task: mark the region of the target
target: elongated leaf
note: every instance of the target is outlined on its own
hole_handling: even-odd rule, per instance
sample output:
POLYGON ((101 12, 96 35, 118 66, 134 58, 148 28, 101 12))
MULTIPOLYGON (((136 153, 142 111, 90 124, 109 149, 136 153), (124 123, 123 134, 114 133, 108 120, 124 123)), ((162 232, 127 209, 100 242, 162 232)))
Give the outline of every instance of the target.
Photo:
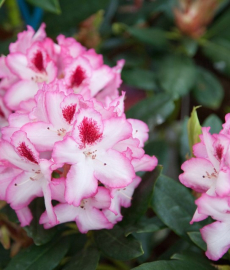
POLYGON ((153 187, 156 180, 159 176, 162 170, 162 166, 158 166, 151 172, 147 172, 144 176, 141 182, 138 187, 135 191, 133 196, 132 203, 131 207, 127 209, 123 209, 123 213, 122 211, 124 217, 121 223, 123 227, 124 226, 129 226, 135 224, 143 215, 147 210, 149 206, 153 192, 153 187))
POLYGON ((129 27, 127 30, 130 34, 138 40, 144 43, 154 46, 162 48, 168 45, 168 40, 167 40, 165 31, 159 28, 143 28, 129 27))
POLYGON ((155 232, 160 230, 166 228, 165 224, 157 217, 156 216, 152 218, 148 218, 144 217, 138 222, 134 225, 129 226, 125 228, 126 234, 127 235, 128 235, 133 232, 140 233, 142 233, 155 232))
POLYGON ((156 95, 148 98, 141 101, 131 108, 127 113, 127 118, 134 118, 139 119, 145 122, 149 125, 150 128, 158 124, 162 124, 166 119, 172 112, 174 108, 174 104, 170 95, 166 94, 158 94, 156 95))
POLYGON ((95 231, 94 234, 95 240, 98 247, 103 253, 104 255, 112 258, 118 260, 130 260, 137 257, 141 256, 143 253, 142 246, 141 248, 141 243, 135 239, 132 235, 125 237, 125 231, 120 227, 116 225, 112 230, 105 230, 95 231))
POLYGON ((207 41, 203 46, 203 50, 202 50, 204 54, 205 55, 212 61, 215 68, 221 72, 229 76, 230 76, 230 41, 224 40, 225 39, 216 38, 211 41, 207 41))
POLYGON ((170 55, 165 58, 161 63, 159 69, 159 80, 162 87, 165 91, 171 94, 172 94, 175 99, 188 93, 192 88, 195 82, 196 78, 196 68, 193 62, 190 58, 186 57, 170 55))
POLYGON ((229 31, 228 32, 230 21, 230 10, 227 9, 217 20, 213 22, 211 26, 208 30, 206 34, 207 37, 209 38, 214 36, 215 37, 226 37, 226 36, 230 38, 229 31))
POLYGON ((205 251, 207 250, 207 246, 203 239, 202 240, 201 233, 199 232, 188 232, 188 235, 193 242, 200 248, 205 251))
POLYGON ((77 256, 72 257, 68 264, 62 269, 65 270, 74 270, 78 269, 85 270, 92 270, 97 268, 98 262, 100 257, 100 253, 99 252, 96 248, 92 247, 86 247, 88 248, 84 249, 76 255, 77 256))
POLYGON ((28 0, 26 1, 33 5, 37 6, 45 10, 53 13, 60 14, 61 12, 60 6, 59 4, 59 0, 42 0, 36 1, 38 0, 28 0))
POLYGON ((196 224, 190 225, 189 223, 191 220, 195 211, 194 197, 191 194, 189 190, 178 182, 168 177, 161 175, 156 182, 152 199, 152 206, 155 212, 160 219, 171 229, 177 234, 184 237, 184 238, 189 239, 187 232, 190 231, 197 231, 200 225, 196 224))
POLYGON ((205 120, 202 125, 202 126, 207 127, 211 127, 210 132, 211 134, 218 133, 219 133, 222 128, 222 124, 223 124, 221 120, 218 116, 214 114, 210 114, 205 120))
POLYGON ((33 219, 30 225, 24 228, 26 231, 28 236, 32 238, 33 238, 35 244, 37 245, 41 245, 46 243, 51 240, 57 230, 57 227, 55 227, 51 229, 44 229, 44 227, 43 226, 39 224, 39 220, 42 213, 45 211, 44 202, 43 198, 37 198, 30 204, 30 208, 33 214, 33 219))
POLYGON ((209 260, 206 258, 196 253, 189 251, 191 252, 185 252, 182 254, 176 254, 172 256, 172 259, 176 259, 182 261, 183 261, 188 264, 192 264, 194 265, 194 269, 211 270, 217 269, 215 267, 211 265, 209 260))
POLYGON ((167 170, 170 160, 168 159, 169 153, 169 148, 166 140, 155 140, 146 144, 144 148, 145 149, 145 153, 151 156, 153 155, 157 157, 158 161, 158 165, 159 164, 163 166, 163 170, 167 170))
POLYGON ((194 86, 193 93, 198 103, 212 109, 218 109, 223 99, 224 93, 223 87, 222 86, 219 82, 217 78, 211 73, 209 71, 199 67, 198 72, 198 76, 195 87, 194 86))
POLYGON ((173 260, 165 261, 161 260, 163 261, 159 261, 148 263, 146 263, 132 269, 133 270, 199 270, 213 270, 216 268, 208 268, 205 266, 203 267, 202 265, 200 268, 196 268, 197 266, 197 264, 193 262, 189 262, 189 263, 185 261, 173 260))
POLYGON ((15 256, 8 265, 5 269, 6 270, 39 270, 43 269, 47 270, 51 270, 55 268, 66 254, 68 250, 70 242, 70 238, 66 237, 67 238, 57 238, 53 241, 49 243, 39 247, 34 245, 22 251, 15 256))
POLYGON ((194 107, 190 117, 188 121, 187 127, 188 131, 188 136, 190 151, 191 155, 193 151, 192 150, 193 145, 199 142, 200 142, 199 134, 200 135, 202 133, 200 123, 197 114, 196 109, 199 107, 194 107))
POLYGON ((156 77, 154 73, 152 71, 140 69, 138 68, 139 69, 125 70, 122 73, 122 78, 125 84, 130 85, 136 87, 140 89, 153 91, 153 90, 157 89, 156 81, 156 77))

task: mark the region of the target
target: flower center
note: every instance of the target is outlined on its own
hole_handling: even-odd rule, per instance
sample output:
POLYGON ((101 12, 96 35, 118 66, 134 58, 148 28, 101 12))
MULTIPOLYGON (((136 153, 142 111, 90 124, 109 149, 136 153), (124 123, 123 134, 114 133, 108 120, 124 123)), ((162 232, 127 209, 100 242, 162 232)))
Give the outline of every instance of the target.
POLYGON ((87 145, 85 144, 91 145, 95 144, 94 143, 102 138, 102 134, 99 129, 98 125, 96 121, 90 118, 84 117, 83 121, 81 123, 78 127, 79 131, 79 136, 82 143, 82 146, 80 147, 84 147, 87 145))
POLYGON ((0 117, 6 118, 5 117, 5 116, 0 106, 0 117))
POLYGON ((41 51, 37 51, 35 54, 35 55, 32 61, 37 70, 41 72, 44 71, 44 67, 43 58, 41 51))
POLYGON ((68 123, 70 124, 73 118, 74 114, 76 110, 76 104, 72 104, 70 105, 69 105, 64 108, 63 107, 62 113, 64 118, 67 122, 68 123))
POLYGON ((24 157, 28 160, 33 163, 38 164, 38 162, 34 156, 33 152, 29 148, 25 143, 26 142, 21 142, 17 148, 18 153, 23 157, 24 157))
POLYGON ((216 155, 219 160, 221 160, 222 156, 223 156, 223 152, 224 148, 223 146, 219 144, 216 148, 215 151, 216 149, 216 155))
POLYGON ((70 79, 70 86, 71 88, 80 86, 83 81, 86 77, 85 75, 85 71, 83 70, 81 66, 77 66, 77 67, 73 73, 70 79))

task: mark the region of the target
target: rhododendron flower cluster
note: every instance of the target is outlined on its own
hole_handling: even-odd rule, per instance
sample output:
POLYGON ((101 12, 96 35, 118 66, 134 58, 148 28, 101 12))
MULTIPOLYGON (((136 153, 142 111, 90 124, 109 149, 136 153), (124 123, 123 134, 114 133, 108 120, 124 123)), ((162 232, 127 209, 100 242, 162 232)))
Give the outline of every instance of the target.
POLYGON ((202 237, 207 244, 207 257, 213 260, 219 260, 230 247, 230 238, 229 234, 230 226, 230 154, 229 150, 230 140, 230 114, 227 114, 225 123, 219 134, 210 134, 209 128, 205 127, 202 128, 202 135, 200 135, 201 142, 194 145, 193 148, 194 157, 186 161, 182 166, 182 170, 185 172, 179 176, 181 183, 199 193, 202 195, 195 201, 197 208, 192 220, 191 223, 200 221, 205 219, 209 216, 213 218, 215 222, 205 226, 201 230, 202 237))
POLYGON ((144 144, 148 137, 148 126, 141 121, 133 119, 126 119, 124 112, 124 93, 119 96, 118 88, 121 83, 120 72, 124 63, 121 59, 115 67, 111 68, 104 64, 102 56, 97 54, 92 50, 87 50, 72 38, 66 38, 62 35, 57 37, 58 44, 47 38, 42 25, 36 34, 31 27, 19 34, 16 42, 10 45, 10 55, 0 57, 1 96, 0 103, 0 115, 2 122, 0 148, 0 199, 7 201, 17 214, 22 226, 29 225, 33 217, 28 205, 37 197, 44 197, 46 210, 41 216, 39 222, 47 228, 69 221, 75 221, 80 231, 85 234, 88 230, 111 228, 122 219, 121 207, 130 207, 133 192, 142 179, 135 172, 153 170, 157 164, 157 158, 146 155, 143 149, 144 144))

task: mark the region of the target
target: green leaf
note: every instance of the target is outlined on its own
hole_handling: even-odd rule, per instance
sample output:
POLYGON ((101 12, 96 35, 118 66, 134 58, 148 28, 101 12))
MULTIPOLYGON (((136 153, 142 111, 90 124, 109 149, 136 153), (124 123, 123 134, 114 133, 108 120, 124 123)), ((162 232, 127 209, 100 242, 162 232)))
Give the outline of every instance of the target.
POLYGON ((46 243, 51 240, 57 230, 57 227, 56 227, 49 229, 44 229, 44 227, 43 226, 39 224, 39 220, 42 213, 45 211, 44 202, 43 198, 36 198, 35 201, 34 199, 30 205, 30 208, 33 214, 33 219, 30 225, 23 228, 26 230, 28 236, 32 238, 33 238, 35 244, 38 245, 42 245, 46 243))
POLYGON ((139 69, 126 70, 122 71, 122 79, 125 84, 139 88, 144 90, 148 90, 152 91, 156 89, 157 89, 156 81, 156 77, 153 71, 141 69, 137 68, 139 69))
POLYGON ((192 241, 193 242, 200 248, 205 251, 207 250, 207 246, 203 239, 202 240, 201 233, 199 232, 188 232, 188 235, 189 237, 192 241))
POLYGON ((196 109, 200 107, 194 107, 190 117, 188 121, 187 127, 188 131, 188 137, 189 141, 190 153, 193 153, 192 149, 193 145, 199 142, 200 142, 199 134, 200 135, 202 133, 200 123, 197 114, 196 109))
POLYGON ((166 228, 165 224, 156 216, 152 218, 143 217, 139 222, 138 222, 134 225, 129 226, 125 228, 126 234, 126 236, 133 232, 140 233, 144 233, 155 232, 160 230, 166 228))
POLYGON ((227 36, 230 37, 229 32, 230 16, 230 11, 228 8, 225 12, 219 16, 217 20, 216 20, 212 23, 210 28, 208 30, 205 35, 208 38, 215 36, 213 37, 223 37, 227 36))
POLYGON ((189 251, 191 252, 185 252, 181 254, 174 254, 172 257, 172 259, 174 259, 178 260, 183 261, 188 264, 192 264, 194 265, 194 269, 205 270, 215 270, 216 268, 210 264, 210 261, 206 258, 196 253, 189 251))
POLYGON ((57 238, 53 241, 41 246, 37 246, 33 245, 26 249, 20 252, 14 257, 13 257, 11 261, 5 269, 6 270, 40 270, 42 269, 47 270, 51 270, 55 268, 66 254, 68 250, 71 238, 66 237, 64 238, 57 238))
POLYGON ((211 127, 210 132, 212 134, 217 133, 215 134, 219 133, 222 128, 222 124, 223 124, 221 120, 218 116, 214 114, 210 114, 205 120, 202 125, 202 126, 207 127, 211 127))
POLYGON ((159 28, 144 28, 128 27, 127 30, 129 34, 130 34, 138 40, 149 45, 155 46, 159 48, 165 47, 168 46, 168 41, 166 37, 166 32, 163 30, 159 28))
POLYGON ((169 154, 169 148, 167 143, 165 140, 161 140, 159 139, 150 142, 145 145, 144 150, 145 148, 145 153, 151 156, 153 155, 157 157, 158 161, 158 164, 160 164, 163 166, 163 170, 167 170, 169 163, 170 162, 168 158, 169 154))
POLYGON ((2 245, 0 242, 0 269, 4 269, 11 259, 10 256, 10 249, 6 250, 2 245))
POLYGON ((222 86, 216 77, 211 73, 209 71, 199 67, 198 71, 198 75, 195 87, 193 89, 193 93, 198 103, 212 109, 216 109, 219 108, 224 96, 224 91, 222 86))
POLYGON ((229 41, 222 39, 214 39, 211 41, 207 41, 203 44, 203 48, 202 51, 204 54, 206 56, 212 61, 215 68, 219 71, 229 76, 230 76, 230 41, 229 41))
POLYGON ((190 58, 183 56, 170 55, 165 58, 164 58, 160 64, 158 77, 159 77, 160 84, 165 91, 173 95, 174 98, 176 99, 188 93, 192 88, 195 82, 196 78, 196 68, 193 62, 190 58))
POLYGON ((61 10, 63 15, 59 16, 54 14, 47 13, 43 16, 47 26, 47 32, 48 36, 56 37, 60 33, 68 35, 75 34, 76 30, 76 25, 98 11, 106 8, 109 3, 109 0, 91 1, 93 0, 79 0, 75 1, 71 0, 67 0, 63 1, 60 1, 61 10))
POLYGON ((165 224, 177 234, 183 237, 188 240, 189 238, 187 234, 188 231, 196 231, 201 226, 198 224, 189 225, 192 218, 196 208, 194 202, 194 198, 191 194, 189 190, 178 182, 168 177, 161 175, 156 182, 154 189, 152 200, 152 205, 153 209, 157 215, 162 221, 165 224))
POLYGON ((188 122, 189 118, 190 117, 186 116, 183 121, 181 127, 182 127, 182 131, 180 139, 180 153, 182 161, 185 161, 187 156, 189 156, 190 150, 188 138, 188 122))
POLYGON ((95 231, 94 234, 95 240, 98 247, 103 253, 104 255, 114 259, 123 261, 124 260, 130 260, 137 257, 141 256, 143 253, 142 246, 141 248, 141 243, 135 239, 132 235, 125 237, 125 231, 120 227, 116 225, 112 230, 105 230, 95 231))
POLYGON ((34 0, 25 0, 28 2, 33 5, 37 6, 45 10, 53 13, 60 14, 61 12, 60 6, 59 4, 59 0, 38 0, 40 1, 34 0))
POLYGON ((174 109, 174 104, 170 95, 162 93, 161 93, 145 99, 139 102, 126 112, 127 118, 132 118, 139 119, 145 122, 149 125, 149 128, 151 128, 158 124, 162 124, 166 119, 172 112, 174 109))
POLYGON ((163 261, 157 261, 149 263, 146 263, 134 268, 131 269, 134 270, 199 270, 214 270, 214 268, 207 268, 205 265, 204 267, 196 268, 197 266, 198 265, 194 262, 190 262, 175 260, 163 261))
POLYGON ((0 0, 0 7, 2 7, 2 6, 5 1, 6 0, 0 0))
POLYGON ((175 253, 179 253, 189 249, 190 249, 192 245, 193 250, 194 249, 194 245, 193 245, 187 241, 182 238, 178 238, 180 239, 176 241, 176 242, 170 245, 164 253, 160 255, 158 259, 161 260, 169 260, 175 253))
POLYGON ((198 49, 198 45, 197 41, 193 39, 186 36, 184 36, 181 41, 182 43, 183 48, 188 56, 191 57, 193 57, 196 53, 198 49))
POLYGON ((77 255, 73 257, 72 257, 68 264, 62 269, 65 270, 74 270, 78 269, 83 270, 92 270, 97 268, 98 262, 100 258, 100 254, 98 250, 98 249, 95 248, 90 246, 77 253, 77 255))
POLYGON ((153 193, 153 187, 156 180, 159 176, 162 170, 162 166, 158 166, 151 172, 147 172, 144 176, 141 182, 136 190, 135 190, 132 201, 132 206, 127 209, 123 209, 122 213, 124 217, 121 223, 119 223, 125 226, 129 226, 135 224, 143 215, 147 210, 153 193))

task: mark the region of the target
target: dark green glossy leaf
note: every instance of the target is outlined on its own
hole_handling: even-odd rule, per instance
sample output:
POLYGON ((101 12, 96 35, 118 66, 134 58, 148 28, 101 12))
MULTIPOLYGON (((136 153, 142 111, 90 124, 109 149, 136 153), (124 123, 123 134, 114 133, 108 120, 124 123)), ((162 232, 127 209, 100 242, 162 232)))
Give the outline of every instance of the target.
POLYGON ((174 259, 178 260, 183 261, 189 265, 192 264, 194 265, 194 269, 205 270, 212 270, 216 269, 215 267, 211 265, 210 261, 206 258, 205 257, 193 252, 185 252, 182 254, 174 254, 172 257, 172 259, 174 259))
POLYGON ((218 133, 219 133, 222 128, 222 124, 223 124, 221 120, 218 116, 214 114, 210 114, 205 120, 202 125, 202 126, 207 127, 211 127, 210 132, 211 134, 218 133))
POLYGON ((88 247, 84 249, 75 256, 71 258, 71 259, 68 263, 63 269, 64 270, 74 270, 78 269, 83 270, 93 270, 97 268, 98 262, 100 258, 100 255, 99 250, 93 247, 88 247))
POLYGON ((230 76, 230 41, 229 41, 222 39, 214 39, 211 41, 206 41, 203 46, 203 53, 212 61, 215 68, 221 72, 229 76, 230 76))
POLYGON ((151 97, 145 99, 141 101, 128 110, 127 114, 127 118, 132 118, 139 119, 145 122, 149 125, 150 128, 158 124, 162 124, 166 119, 172 112, 174 109, 174 104, 170 95, 161 93, 163 94, 158 94, 151 97))
POLYGON ((200 225, 196 224, 190 225, 189 223, 191 220, 195 211, 194 197, 191 194, 189 190, 178 182, 168 177, 161 175, 156 182, 152 199, 152 206, 155 212, 160 219, 171 229, 177 234, 184 237, 184 238, 189 239, 187 232, 190 231, 197 231, 200 225))
POLYGON ((144 176, 141 182, 138 187, 135 191, 133 196, 132 203, 131 207, 122 211, 124 217, 121 223, 121 224, 125 226, 129 226, 135 224, 143 215, 147 210, 152 196, 154 183, 159 176, 162 170, 162 166, 158 166, 151 172, 147 172, 144 176))
MULTIPOLYGON (((161 260, 167 260, 171 259, 172 256, 176 253, 180 253, 191 248, 191 246, 192 244, 182 238, 181 238, 174 243, 169 246, 165 252, 160 255, 158 259, 161 260)), ((193 246, 194 248, 194 245, 193 246)))
POLYGON ((186 116, 181 124, 182 124, 182 131, 180 139, 180 153, 182 161, 185 161, 187 156, 189 156, 190 150, 189 146, 188 133, 188 121, 189 117, 186 116))
POLYGON ((77 24, 96 12, 101 9, 105 9, 109 3, 109 0, 92 1, 90 0, 79 0, 75 1, 69 0, 61 0, 60 3, 62 13, 61 17, 57 15, 48 13, 44 15, 44 20, 47 26, 47 34, 53 37, 61 33, 68 35, 75 34, 77 24))
POLYGON ((20 252, 14 257, 13 257, 11 261, 5 269, 6 270, 40 270, 42 269, 47 270, 51 270, 55 268, 66 254, 68 250, 71 238, 66 237, 64 238, 57 238, 53 241, 41 246, 37 246, 33 245, 26 249, 20 252))
POLYGON ((215 37, 219 36, 222 37, 226 37, 230 38, 229 30, 230 18, 230 11, 228 8, 222 15, 218 17, 218 19, 213 22, 211 26, 208 30, 205 36, 209 38, 214 36, 215 37))
POLYGON ((152 91, 156 89, 157 89, 156 81, 156 77, 154 73, 152 71, 140 69, 138 68, 139 69, 125 70, 122 73, 122 78, 124 83, 128 85, 136 87, 144 90, 148 90, 152 91))
POLYGON ((188 232, 188 235, 191 240, 200 248, 205 251, 207 250, 207 246, 203 239, 202 240, 201 233, 199 232, 188 232))
POLYGON ((158 161, 158 165, 159 164, 163 166, 163 170, 167 170, 169 162, 168 156, 169 154, 169 148, 167 142, 164 140, 155 140, 146 144, 144 148, 145 149, 145 153, 151 156, 153 155, 157 157, 158 161))
POLYGON ((11 259, 10 256, 10 251, 9 249, 7 250, 3 247, 1 243, 0 244, 0 269, 4 269, 11 259))
POLYGON ((157 261, 149 263, 146 263, 132 269, 133 270, 199 270, 215 270, 212 268, 208 268, 210 269, 203 267, 199 268, 195 268, 197 267, 197 264, 194 262, 189 262, 189 263, 184 261, 174 260, 165 261, 161 260, 163 261, 157 261))
POLYGON ((105 230, 95 231, 94 234, 95 240, 98 247, 103 253, 104 255, 112 258, 118 260, 130 260, 137 257, 141 256, 143 253, 142 246, 141 248, 141 243, 135 239, 132 235, 125 237, 125 231, 120 227, 116 225, 112 230, 105 230))
POLYGON ((165 91, 171 94, 172 94, 175 99, 186 94, 190 91, 194 84, 196 79, 196 67, 191 59, 187 57, 183 56, 176 56, 170 55, 163 59, 160 65, 159 70, 159 80, 162 87, 165 91))
POLYGON ((196 53, 198 49, 198 45, 197 41, 191 38, 185 36, 184 38, 183 36, 182 42, 181 40, 183 48, 188 56, 191 57, 193 57, 196 53))
POLYGON ((33 5, 37 6, 45 10, 53 13, 60 14, 61 12, 60 6, 59 4, 59 0, 38 0, 40 1, 34 0, 25 0, 28 2, 33 5))
POLYGON ((127 30, 130 34, 138 40, 144 43, 161 48, 167 46, 168 44, 165 31, 159 28, 143 28, 129 27, 127 30))
POLYGON ((43 226, 39 224, 39 220, 42 213, 45 211, 44 202, 43 198, 37 198, 30 203, 30 208, 31 210, 33 215, 33 219, 30 225, 23 228, 26 230, 28 236, 32 238, 33 238, 35 244, 38 245, 42 245, 46 243, 51 240, 57 230, 57 227, 56 227, 49 229, 44 229, 44 227, 43 226))
POLYGON ((209 72, 209 71, 199 67, 198 71, 198 75, 195 87, 193 89, 193 93, 198 103, 212 109, 218 109, 223 99, 224 93, 223 87, 215 76, 215 75, 209 72))
POLYGON ((125 228, 126 234, 127 235, 128 235, 133 232, 140 233, 142 233, 155 232, 160 230, 166 228, 165 224, 163 223, 162 222, 159 218, 155 216, 156 217, 150 218, 144 217, 134 225, 129 226, 125 228))

